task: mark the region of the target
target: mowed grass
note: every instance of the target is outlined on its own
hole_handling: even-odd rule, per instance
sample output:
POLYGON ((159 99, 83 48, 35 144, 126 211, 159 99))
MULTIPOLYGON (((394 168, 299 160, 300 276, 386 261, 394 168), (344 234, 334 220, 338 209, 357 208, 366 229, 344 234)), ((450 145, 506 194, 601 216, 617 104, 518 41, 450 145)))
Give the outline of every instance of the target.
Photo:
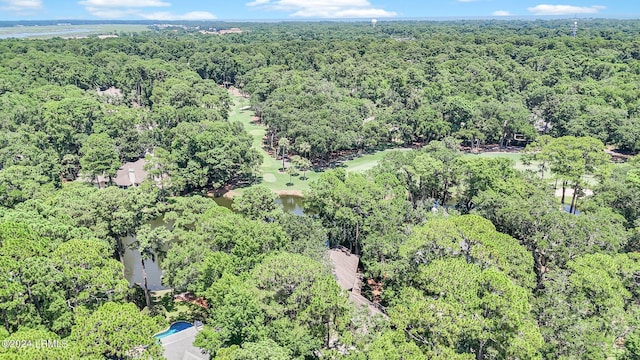
MULTIPOLYGON (((498 157, 510 159, 514 161, 514 168, 521 171, 527 171, 527 170, 535 172, 539 176, 540 172, 536 162, 535 162, 530 165, 526 165, 521 161, 522 153, 506 153, 498 152, 494 153, 488 152, 490 153, 468 154, 463 155, 470 158, 475 157, 498 158, 498 157)), ((581 178, 587 186, 594 186, 598 184, 598 179, 593 175, 586 175, 581 178)), ((548 168, 544 173, 544 178, 549 180, 551 183, 554 178, 553 175, 548 168)), ((618 166, 620 165, 612 162, 612 166, 618 166)))
MULTIPOLYGON (((229 116, 229 121, 238 121, 242 123, 247 131, 253 138, 253 147, 259 151, 263 158, 263 162, 260 168, 261 172, 259 178, 259 183, 266 186, 272 190, 277 192, 290 191, 304 191, 309 189, 309 183, 318 178, 322 171, 313 169, 306 172, 306 179, 301 179, 303 172, 299 172, 298 176, 291 177, 287 174, 282 172, 282 161, 280 158, 276 159, 266 152, 262 147, 263 138, 266 134, 266 127, 252 122, 254 114, 253 110, 241 110, 250 104, 247 98, 234 97, 235 104, 229 116)), ((352 159, 337 164, 338 167, 342 167, 348 172, 363 172, 372 168, 387 154, 395 149, 386 150, 363 154, 352 159)), ((241 193, 247 188, 238 188, 233 190, 241 193)))
POLYGON ((495 152, 487 152, 481 153, 476 154, 472 153, 468 153, 464 154, 465 157, 470 158, 478 157, 489 158, 507 158, 512 160, 516 163, 516 167, 526 167, 521 163, 521 158, 522 154, 520 153, 495 152))
MULTIPOLYGON (((253 138, 253 147, 259 151, 263 158, 263 162, 260 169, 259 184, 265 185, 272 190, 277 192, 290 191, 298 191, 302 192, 309 189, 309 183, 318 178, 322 171, 318 170, 307 171, 305 180, 301 179, 302 172, 297 176, 292 177, 281 171, 282 163, 280 158, 276 159, 267 153, 262 147, 263 138, 266 134, 266 127, 252 122, 254 114, 252 110, 240 110, 244 107, 249 106, 248 98, 234 97, 235 105, 230 114, 230 121, 238 121, 242 123, 247 131, 253 138)), ((376 166, 383 157, 394 151, 406 151, 411 150, 406 148, 396 148, 355 155, 350 159, 340 162, 335 166, 344 168, 349 173, 362 173, 376 166)), ((510 152, 486 152, 477 154, 469 153, 462 155, 468 158, 507 158, 513 161, 515 169, 523 171, 530 170, 540 174, 536 164, 526 165, 521 160, 522 154, 510 152)), ((583 180, 589 185, 594 186, 598 181, 592 176, 585 176, 583 180)), ((543 178, 551 180, 553 175, 547 169, 543 178)), ((238 188, 233 190, 241 194, 247 188, 238 188)))
POLYGON ((147 25, 123 24, 100 24, 98 25, 59 25, 37 26, 4 27, 0 27, 0 39, 7 38, 34 38, 41 39, 57 37, 69 38, 76 37, 86 37, 92 35, 98 35, 117 34, 122 32, 127 33, 132 33, 146 31, 150 30, 147 25))
MULTIPOLYGON (((536 164, 526 165, 521 161, 522 153, 502 152, 487 152, 485 153, 480 153, 476 154, 472 153, 468 153, 464 154, 464 157, 469 158, 476 158, 480 157, 485 158, 506 158, 512 160, 514 164, 514 168, 517 170, 524 171, 529 170, 534 171, 538 171, 536 164)), ((550 173, 547 169, 545 172, 545 178, 549 177, 550 173)))

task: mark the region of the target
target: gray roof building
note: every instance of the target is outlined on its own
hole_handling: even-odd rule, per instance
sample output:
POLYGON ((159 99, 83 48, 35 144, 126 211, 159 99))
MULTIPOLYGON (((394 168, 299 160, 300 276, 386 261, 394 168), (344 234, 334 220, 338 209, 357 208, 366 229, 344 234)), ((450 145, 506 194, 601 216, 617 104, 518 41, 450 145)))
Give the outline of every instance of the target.
MULTIPOLYGON (((128 162, 123 164, 117 171, 116 177, 113 180, 115 184, 121 187, 139 186, 147 177, 147 172, 143 169, 146 162, 144 158, 142 158, 134 162, 128 162)), ((98 176, 98 181, 101 185, 108 183, 108 178, 103 176, 98 176)))
POLYGON ((353 254, 345 248, 342 247, 329 250, 329 257, 333 266, 333 273, 337 283, 343 289, 348 292, 350 300, 358 307, 366 307, 372 315, 379 314, 385 315, 369 300, 360 294, 360 289, 362 280, 361 276, 358 272, 359 257, 353 254))
POLYGON ((193 343, 198 332, 195 326, 190 328, 183 330, 172 335, 167 336, 161 339, 162 345, 164 349, 164 356, 169 360, 208 360, 210 355, 203 350, 194 346, 193 343))

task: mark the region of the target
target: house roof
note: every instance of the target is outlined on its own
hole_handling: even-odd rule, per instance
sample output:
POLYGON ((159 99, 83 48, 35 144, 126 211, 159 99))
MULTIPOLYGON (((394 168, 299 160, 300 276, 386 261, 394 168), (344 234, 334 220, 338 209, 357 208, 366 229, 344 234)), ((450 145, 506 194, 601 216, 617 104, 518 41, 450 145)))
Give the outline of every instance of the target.
POLYGON ((209 355, 203 352, 203 350, 194 346, 193 343, 198 332, 198 331, 194 326, 165 337, 160 340, 164 349, 164 356, 169 360, 209 360, 209 355))
POLYGON ((329 257, 334 266, 333 272, 339 286, 346 291, 351 291, 353 288, 357 280, 357 270, 359 262, 359 257, 350 253, 345 249, 336 248, 329 251, 329 257))
POLYGON ((366 307, 372 315, 380 314, 386 316, 378 307, 369 300, 360 294, 360 284, 361 280, 358 276, 358 271, 359 257, 353 254, 347 249, 343 247, 340 247, 329 250, 329 256, 333 266, 333 273, 338 285, 349 293, 349 299, 358 307, 366 307))
MULTIPOLYGON (((142 183, 147 177, 147 172, 143 169, 146 162, 143 158, 133 162, 128 162, 123 164, 117 171, 116 177, 113 180, 116 185, 126 187, 134 185, 138 185, 142 183)), ((98 182, 107 182, 108 179, 102 176, 98 176, 98 182)))

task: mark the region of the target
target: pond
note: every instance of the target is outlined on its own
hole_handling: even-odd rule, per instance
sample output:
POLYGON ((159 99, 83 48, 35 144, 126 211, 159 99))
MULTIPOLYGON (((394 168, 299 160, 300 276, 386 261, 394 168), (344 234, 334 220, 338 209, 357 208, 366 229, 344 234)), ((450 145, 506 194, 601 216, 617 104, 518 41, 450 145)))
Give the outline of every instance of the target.
MULTIPOLYGON (((283 195, 276 199, 276 203, 282 206, 285 212, 290 213, 297 215, 304 215, 303 198, 298 196, 287 195, 283 195)), ((227 208, 232 209, 233 200, 228 198, 222 197, 218 197, 213 200, 219 205, 227 208)))
MULTIPOLYGON (((130 285, 137 284, 143 284, 142 267, 140 253, 136 250, 129 249, 129 245, 136 241, 135 235, 122 238, 125 249, 123 260, 125 270, 124 271, 125 278, 129 281, 130 285)), ((159 265, 159 259, 150 260, 145 260, 145 267, 147 275, 147 280, 148 288, 153 291, 168 289, 162 283, 162 271, 159 265)), ((275 201, 283 207, 284 211, 290 213, 297 215, 304 215, 303 198, 294 196, 282 196, 275 201)), ((219 197, 214 200, 219 205, 231 209, 232 200, 223 197, 219 197)), ((161 217, 150 222, 152 228, 165 225, 161 217)))
POLYGON ((282 206, 285 212, 290 213, 301 216, 305 214, 304 209, 304 205, 303 198, 298 196, 285 196, 280 196, 275 202, 282 206))
MULTIPOLYGON (((569 213, 570 213, 571 207, 569 204, 564 204, 563 207, 563 211, 569 213)), ((582 214, 581 213, 579 210, 575 209, 574 210, 573 214, 578 215, 582 214)))
MULTIPOLYGON (((121 239, 125 248, 123 260, 125 270, 124 271, 124 275, 131 285, 137 283, 141 285, 143 284, 143 280, 141 258, 139 251, 130 249, 129 246, 136 241, 135 236, 128 236, 121 239)), ((157 257, 155 260, 144 260, 147 277, 148 289, 155 291, 168 289, 161 284, 162 271, 159 266, 157 257)), ((160 218, 150 221, 151 228, 155 228, 159 226, 164 226, 164 221, 160 218)))

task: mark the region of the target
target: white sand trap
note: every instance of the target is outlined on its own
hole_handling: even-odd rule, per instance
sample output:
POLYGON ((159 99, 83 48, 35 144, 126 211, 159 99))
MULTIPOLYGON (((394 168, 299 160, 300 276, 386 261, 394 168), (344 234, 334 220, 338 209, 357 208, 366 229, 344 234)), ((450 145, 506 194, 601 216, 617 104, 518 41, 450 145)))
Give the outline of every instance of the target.
POLYGON ((276 182, 276 178, 274 174, 270 173, 267 173, 263 175, 263 177, 264 181, 269 182, 271 183, 276 182))
MULTIPOLYGON (((570 200, 573 195, 573 189, 568 187, 567 187, 565 191, 565 198, 569 198, 570 200)), ((562 195, 562 189, 559 185, 555 192, 555 196, 557 197, 561 197, 562 195)), ((587 196, 592 196, 594 192, 590 189, 583 189, 584 195, 587 196)))

